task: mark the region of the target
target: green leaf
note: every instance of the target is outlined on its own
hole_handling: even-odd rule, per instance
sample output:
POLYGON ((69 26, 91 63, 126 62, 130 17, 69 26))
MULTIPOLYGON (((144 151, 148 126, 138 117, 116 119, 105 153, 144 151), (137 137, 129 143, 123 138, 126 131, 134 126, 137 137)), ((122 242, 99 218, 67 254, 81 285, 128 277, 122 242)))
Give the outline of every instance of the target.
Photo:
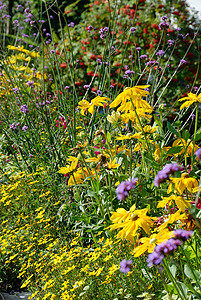
POLYGON ((194 280, 196 279, 199 280, 201 276, 201 272, 200 272, 196 270, 194 270, 192 271, 190 267, 186 264, 185 264, 184 268, 184 272, 187 277, 194 280))
POLYGON ((173 277, 175 277, 177 269, 176 265, 173 265, 169 267, 171 274, 172 272, 173 277))
POLYGON ((154 159, 150 154, 146 153, 144 156, 144 159, 147 164, 153 167, 158 170, 160 169, 160 166, 154 159))
POLYGON ((188 130, 184 130, 182 134, 182 138, 186 141, 184 142, 187 142, 188 138, 189 140, 190 134, 188 130))
MULTIPOLYGON (((196 133, 196 137, 195 141, 200 141, 201 139, 201 129, 199 129, 196 133)), ((194 137, 194 135, 192 139, 193 141, 194 137)))
POLYGON ((107 142, 109 143, 111 140, 111 135, 109 131, 107 133, 107 142))
POLYGON ((155 115, 154 114, 154 119, 156 124, 162 128, 163 128, 163 125, 160 119, 155 115))
POLYGON ((167 126, 168 130, 178 137, 180 137, 180 133, 174 128, 170 122, 167 122, 167 126))
POLYGON ((170 148, 167 152, 167 154, 175 154, 180 152, 183 148, 183 146, 177 146, 170 148))

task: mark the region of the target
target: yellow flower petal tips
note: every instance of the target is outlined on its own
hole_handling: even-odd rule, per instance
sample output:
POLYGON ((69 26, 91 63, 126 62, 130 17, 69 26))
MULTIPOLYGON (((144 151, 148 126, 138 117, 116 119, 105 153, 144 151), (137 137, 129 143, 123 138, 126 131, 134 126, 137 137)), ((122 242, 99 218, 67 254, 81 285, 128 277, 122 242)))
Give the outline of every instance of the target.
POLYGON ((182 104, 180 108, 180 110, 181 110, 186 107, 186 108, 193 104, 194 103, 201 103, 201 93, 198 95, 191 93, 189 93, 187 97, 184 97, 178 100, 179 101, 181 101, 188 100, 182 104))

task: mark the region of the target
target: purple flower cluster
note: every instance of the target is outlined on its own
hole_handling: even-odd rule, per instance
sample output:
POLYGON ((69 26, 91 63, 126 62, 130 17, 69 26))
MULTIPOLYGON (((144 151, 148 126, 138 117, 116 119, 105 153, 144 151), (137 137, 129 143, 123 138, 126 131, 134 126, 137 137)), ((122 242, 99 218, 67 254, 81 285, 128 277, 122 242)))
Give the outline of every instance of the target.
POLYGON ((68 24, 68 27, 74 27, 76 25, 74 24, 76 23, 72 22, 68 24))
POLYGON ((24 113, 25 115, 28 111, 29 113, 29 110, 26 104, 25 104, 20 107, 20 111, 24 113))
POLYGON ((99 31, 101 40, 102 38, 103 40, 106 36, 107 31, 108 33, 108 27, 103 27, 105 28, 101 28, 99 31))
POLYGON ((183 170, 183 167, 178 165, 179 164, 175 163, 173 164, 169 164, 165 165, 161 171, 159 171, 155 177, 154 181, 153 181, 155 186, 158 187, 160 186, 160 183, 165 182, 169 177, 169 175, 174 173, 175 172, 183 170))
POLYGON ((166 16, 162 16, 161 19, 162 21, 159 25, 159 29, 161 30, 163 28, 168 28, 169 27, 169 23, 166 22, 167 18, 166 16))
POLYGON ((162 50, 159 50, 156 54, 156 55, 161 56, 166 52, 162 50))
POLYGON ((200 161, 201 159, 201 148, 199 148, 195 153, 195 154, 200 161))
POLYGON ((130 180, 124 181, 119 184, 116 190, 117 198, 122 201, 126 199, 128 195, 130 190, 135 188, 136 186, 136 184, 138 180, 138 178, 133 178, 130 180))
POLYGON ((173 231, 174 237, 174 239, 178 239, 183 242, 184 242, 190 238, 192 236, 193 232, 194 231, 187 231, 182 229, 178 229, 173 231))
POLYGON ((138 29, 135 27, 131 27, 129 31, 132 33, 133 33, 138 29))
POLYGON ((181 61, 180 59, 180 64, 186 64, 186 60, 182 59, 181 61))
POLYGON ((128 260, 128 261, 125 259, 124 259, 120 262, 120 266, 119 271, 126 274, 130 271, 132 263, 133 263, 132 260, 128 260))
POLYGON ((180 229, 173 231, 174 237, 175 238, 169 238, 171 239, 165 241, 158 245, 156 245, 153 252, 149 254, 147 259, 148 267, 152 267, 154 265, 158 265, 162 263, 164 257, 169 254, 172 254, 174 250, 176 250, 178 246, 182 245, 182 244, 192 236, 193 232, 180 229))
POLYGON ((174 44, 174 40, 170 40, 172 39, 168 40, 169 45, 172 46, 174 44))
POLYGON ((141 54, 140 59, 144 59, 147 58, 147 55, 143 54, 145 55, 142 55, 141 54))

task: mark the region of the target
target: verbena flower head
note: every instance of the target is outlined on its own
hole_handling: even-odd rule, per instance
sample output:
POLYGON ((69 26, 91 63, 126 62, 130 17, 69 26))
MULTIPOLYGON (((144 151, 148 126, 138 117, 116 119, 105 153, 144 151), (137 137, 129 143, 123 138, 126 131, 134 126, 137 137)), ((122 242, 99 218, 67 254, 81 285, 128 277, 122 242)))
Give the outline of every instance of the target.
POLYGON ((130 190, 134 189, 136 186, 136 184, 138 180, 138 178, 133 178, 133 179, 121 182, 118 186, 116 190, 117 198, 122 201, 126 199, 128 195, 130 190))
POLYGON ((20 111, 24 113, 25 115, 28 111, 29 113, 29 110, 26 104, 25 104, 20 107, 20 111))
POLYGON ((131 27, 130 30, 131 33, 134 33, 135 32, 137 28, 135 27, 131 27))
POLYGON ((165 165, 163 169, 157 173, 157 175, 155 177, 154 181, 154 185, 158 187, 160 186, 160 183, 165 182, 169 177, 169 175, 180 170, 182 170, 182 167, 181 167, 176 163, 172 164, 169 164, 165 165))
POLYGON ((190 238, 192 236, 193 232, 194 231, 187 231, 182 229, 178 229, 173 231, 174 237, 174 239, 177 239, 183 242, 184 242, 190 238))
POLYGON ((166 52, 162 50, 159 50, 156 54, 156 55, 161 56, 166 52))
POLYGON ((152 267, 153 265, 157 265, 162 263, 164 257, 169 254, 172 254, 174 250, 176 250, 178 246, 182 245, 182 244, 192 236, 193 232, 180 229, 173 231, 173 233, 174 237, 167 240, 158 245, 155 246, 154 250, 150 255, 149 253, 147 261, 148 263, 148 267, 152 267))
POLYGON ((131 261, 133 260, 128 260, 128 261, 125 259, 124 259, 120 262, 120 266, 119 271, 126 274, 131 270, 131 266, 133 262, 131 261))
POLYGON ((28 128, 25 124, 22 128, 22 131, 27 131, 28 128))

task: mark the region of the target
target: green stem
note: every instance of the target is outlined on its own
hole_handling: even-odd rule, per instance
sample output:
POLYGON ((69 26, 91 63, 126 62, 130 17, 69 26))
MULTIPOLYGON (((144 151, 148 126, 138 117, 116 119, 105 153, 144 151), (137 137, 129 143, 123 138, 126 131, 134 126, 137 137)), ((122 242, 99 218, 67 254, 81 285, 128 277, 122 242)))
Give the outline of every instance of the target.
POLYGON ((195 126, 194 135, 193 144, 193 148, 191 156, 191 170, 193 170, 194 160, 194 151, 196 139, 197 130, 198 122, 198 113, 199 103, 197 103, 196 106, 196 111, 195 126))

